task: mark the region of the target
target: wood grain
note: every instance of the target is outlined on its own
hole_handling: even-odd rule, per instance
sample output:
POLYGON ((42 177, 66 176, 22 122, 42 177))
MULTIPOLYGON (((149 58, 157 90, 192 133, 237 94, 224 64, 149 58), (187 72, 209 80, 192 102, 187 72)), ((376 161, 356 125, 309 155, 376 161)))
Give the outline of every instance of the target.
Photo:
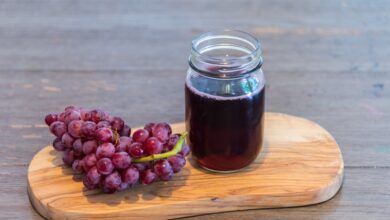
MULTIPOLYGON (((85 191, 81 181, 75 181, 71 174, 71 169, 64 167, 59 153, 54 151, 51 146, 42 149, 31 161, 28 173, 28 191, 34 207, 44 216, 50 219, 82 219, 99 218, 122 219, 162 219, 220 212, 261 208, 290 207, 320 203, 333 197, 341 186, 344 167, 342 156, 339 148, 333 137, 325 130, 317 124, 305 119, 278 113, 267 113, 265 119, 265 146, 257 160, 243 171, 231 174, 219 174, 207 172, 199 168, 193 163, 188 163, 184 169, 174 177, 173 181, 156 183, 150 186, 138 186, 131 190, 110 195, 105 195, 98 191, 85 191)), ((173 125, 174 132, 183 132, 185 128, 183 123, 173 125)))

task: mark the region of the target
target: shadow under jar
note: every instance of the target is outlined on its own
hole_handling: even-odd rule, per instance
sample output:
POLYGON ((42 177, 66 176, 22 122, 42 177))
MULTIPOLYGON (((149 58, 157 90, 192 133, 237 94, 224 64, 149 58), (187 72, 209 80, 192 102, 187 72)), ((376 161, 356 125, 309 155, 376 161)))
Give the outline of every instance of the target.
POLYGON ((239 170, 247 166, 257 158, 263 143, 264 95, 264 76, 261 68, 262 62, 260 44, 256 38, 244 32, 227 30, 216 32, 209 32, 201 35, 193 40, 185 86, 185 110, 186 128, 189 133, 188 141, 192 151, 192 156, 199 165, 205 169, 217 172, 231 172, 239 170))

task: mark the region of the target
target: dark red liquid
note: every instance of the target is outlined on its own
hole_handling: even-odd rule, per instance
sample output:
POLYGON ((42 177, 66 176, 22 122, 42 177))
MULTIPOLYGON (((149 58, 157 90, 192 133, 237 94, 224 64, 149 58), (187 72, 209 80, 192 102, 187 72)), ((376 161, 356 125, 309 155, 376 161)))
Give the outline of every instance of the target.
POLYGON ((186 109, 186 125, 189 132, 189 143, 193 155, 201 166, 214 170, 223 171, 231 171, 240 169, 248 165, 255 160, 261 148, 263 140, 264 93, 264 88, 253 94, 251 96, 218 98, 214 96, 209 96, 198 93, 186 85, 185 89, 186 109))

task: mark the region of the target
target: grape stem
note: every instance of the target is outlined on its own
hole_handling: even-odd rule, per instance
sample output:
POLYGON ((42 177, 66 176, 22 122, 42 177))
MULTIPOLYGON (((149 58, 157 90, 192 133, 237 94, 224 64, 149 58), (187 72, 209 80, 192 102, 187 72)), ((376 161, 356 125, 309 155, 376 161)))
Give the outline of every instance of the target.
POLYGON ((185 133, 182 133, 178 141, 174 147, 173 146, 172 150, 164 153, 157 154, 153 154, 149 156, 138 158, 133 158, 133 160, 132 161, 136 163, 147 162, 156 160, 161 159, 167 158, 173 156, 177 154, 181 151, 183 145, 186 137, 187 136, 187 132, 183 132, 185 133))

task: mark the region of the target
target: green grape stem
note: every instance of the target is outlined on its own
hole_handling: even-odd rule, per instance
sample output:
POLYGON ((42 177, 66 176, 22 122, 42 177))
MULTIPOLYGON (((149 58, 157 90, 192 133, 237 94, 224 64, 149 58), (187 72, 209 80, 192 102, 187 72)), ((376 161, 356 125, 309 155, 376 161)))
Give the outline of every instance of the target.
POLYGON ((153 161, 155 160, 168 158, 172 156, 174 156, 180 152, 184 143, 185 139, 187 135, 187 132, 183 132, 185 133, 182 133, 178 141, 171 151, 165 152, 166 153, 154 154, 149 156, 138 158, 133 158, 132 162, 138 163, 145 162, 153 161))

